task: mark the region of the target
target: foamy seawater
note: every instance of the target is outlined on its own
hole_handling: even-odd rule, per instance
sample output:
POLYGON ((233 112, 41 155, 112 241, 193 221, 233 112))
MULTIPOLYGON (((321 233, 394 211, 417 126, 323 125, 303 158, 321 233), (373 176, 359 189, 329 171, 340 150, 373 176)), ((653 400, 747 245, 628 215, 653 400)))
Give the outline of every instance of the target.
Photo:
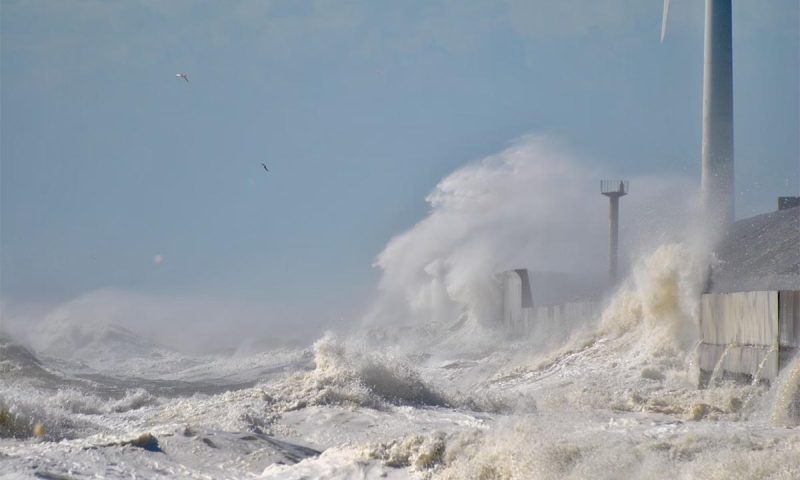
MULTIPOLYGON (((778 394, 792 378, 788 375, 771 387, 724 385, 697 391, 690 378, 691 360, 678 352, 649 358, 638 351, 638 334, 630 332, 617 336, 591 336, 536 360, 521 360, 525 344, 509 344, 508 349, 464 358, 411 358, 385 354, 375 355, 331 336, 318 341, 313 352, 260 354, 264 375, 254 372, 253 385, 227 388, 193 377, 192 381, 147 379, 126 379, 125 390, 96 376, 76 375, 20 364, 4 350, 0 455, 0 465, 5 476, 52 478, 128 478, 132 475, 150 478, 675 478, 797 478, 800 473, 800 433, 789 402, 778 394)), ((220 372, 207 372, 218 383, 220 372)))
POLYGON ((748 385, 717 382, 708 389, 698 389, 691 295, 695 294, 690 256, 681 245, 664 245, 643 261, 629 281, 611 297, 601 318, 587 320, 583 326, 549 343, 542 338, 508 339, 498 330, 465 320, 447 328, 367 329, 345 337, 327 334, 309 348, 287 348, 244 355, 186 356, 152 344, 114 326, 95 327, 70 346, 78 355, 70 355, 60 338, 78 339, 68 324, 43 325, 36 350, 4 336, 0 353, 0 471, 7 478, 379 478, 508 479, 731 478, 800 479, 800 360, 792 362, 771 385, 756 381, 748 385))

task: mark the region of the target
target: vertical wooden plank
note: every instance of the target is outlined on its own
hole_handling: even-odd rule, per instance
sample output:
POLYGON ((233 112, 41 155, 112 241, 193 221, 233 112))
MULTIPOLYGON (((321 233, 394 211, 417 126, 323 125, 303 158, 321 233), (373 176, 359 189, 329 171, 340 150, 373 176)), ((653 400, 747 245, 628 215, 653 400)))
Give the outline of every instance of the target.
POLYGON ((514 271, 507 271, 502 274, 503 280, 503 320, 507 330, 514 333, 518 333, 522 306, 522 282, 520 276, 514 271))
POLYGON ((778 312, 779 316, 780 344, 782 346, 795 348, 800 347, 800 291, 779 291, 779 301, 778 312))

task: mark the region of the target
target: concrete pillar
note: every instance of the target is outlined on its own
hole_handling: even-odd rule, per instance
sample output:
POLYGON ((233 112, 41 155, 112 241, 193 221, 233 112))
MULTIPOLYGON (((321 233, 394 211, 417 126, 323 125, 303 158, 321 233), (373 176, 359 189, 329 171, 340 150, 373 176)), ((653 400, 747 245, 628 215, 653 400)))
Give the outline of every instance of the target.
POLYGON ((731 0, 706 0, 705 23, 702 147, 701 190, 704 220, 711 227, 719 232, 727 228, 734 221, 734 162, 733 107, 732 50, 732 9, 731 0))

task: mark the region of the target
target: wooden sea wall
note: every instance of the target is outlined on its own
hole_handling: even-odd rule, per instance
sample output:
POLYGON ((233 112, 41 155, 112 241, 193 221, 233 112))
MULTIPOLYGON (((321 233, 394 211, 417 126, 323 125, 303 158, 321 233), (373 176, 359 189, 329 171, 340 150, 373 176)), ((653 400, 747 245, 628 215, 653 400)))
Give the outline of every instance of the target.
MULTIPOLYGON (((698 347, 698 361, 701 372, 701 384, 714 373, 749 379, 771 380, 777 377, 778 373, 800 350, 800 290, 771 290, 728 293, 711 293, 702 295, 700 302, 700 343, 698 347)), ((523 270, 511 270, 500 274, 503 285, 503 323, 506 331, 515 336, 536 336, 549 337, 602 314, 602 302, 593 300, 570 302, 553 305, 532 305, 528 273, 523 270)))
POLYGON ((527 272, 519 270, 510 270, 500 274, 503 288, 503 309, 502 316, 505 329, 511 334, 517 336, 526 336, 535 334, 548 335, 554 332, 563 331, 600 315, 602 306, 601 302, 592 300, 569 302, 552 305, 532 305, 527 272))
POLYGON ((780 370, 800 345, 800 291, 752 291, 748 292, 702 294, 700 309, 700 328, 701 342, 698 349, 699 368, 707 375, 715 371, 725 374, 768 380, 774 379, 780 370))

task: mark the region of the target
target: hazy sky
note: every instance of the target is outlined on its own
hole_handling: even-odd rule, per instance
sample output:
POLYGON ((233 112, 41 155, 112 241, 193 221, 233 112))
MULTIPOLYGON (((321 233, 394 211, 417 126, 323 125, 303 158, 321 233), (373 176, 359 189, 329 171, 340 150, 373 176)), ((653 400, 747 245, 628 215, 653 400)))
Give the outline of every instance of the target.
MULTIPOLYGON (((233 298, 263 306, 260 312, 289 323, 327 321, 359 308, 378 278, 371 264, 389 239, 417 222, 429 208, 423 199, 439 180, 459 166, 505 148, 514 139, 528 133, 553 135, 598 163, 610 178, 658 172, 699 177, 703 1, 673 0, 667 41, 660 45, 661 0, 351 1, 2 1, 2 127, 0 299, 5 303, 58 302, 105 287, 144 294, 233 298), (190 84, 174 76, 188 71, 190 84)), ((734 1, 737 216, 742 217, 774 209, 777 195, 798 194, 799 14, 797 0, 734 1)), ((597 192, 590 191, 586 202, 604 201, 597 192)))

